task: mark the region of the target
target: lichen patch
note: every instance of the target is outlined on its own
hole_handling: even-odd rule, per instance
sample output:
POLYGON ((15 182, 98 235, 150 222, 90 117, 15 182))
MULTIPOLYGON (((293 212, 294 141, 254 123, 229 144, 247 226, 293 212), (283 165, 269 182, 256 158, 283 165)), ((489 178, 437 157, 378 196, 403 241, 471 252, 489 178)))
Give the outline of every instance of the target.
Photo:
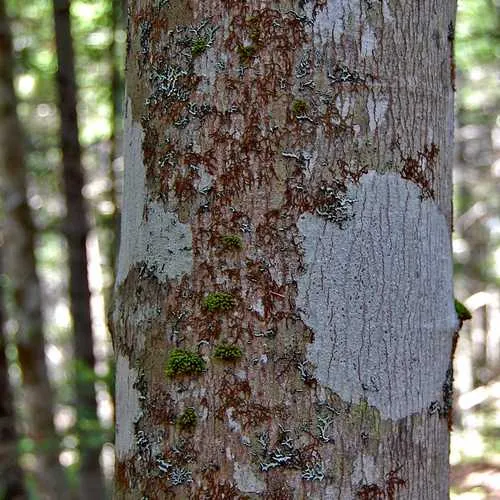
POLYGON ((140 394, 134 385, 136 384, 138 375, 136 370, 130 368, 128 358, 118 353, 117 357, 116 368, 117 389, 116 398, 116 410, 118 415, 127 415, 127 419, 120 419, 117 421, 116 440, 116 450, 117 460, 124 461, 132 456, 135 441, 133 423, 139 416, 141 411, 139 398, 140 394))
POLYGON ((385 97, 381 97, 375 98, 369 95, 367 101, 367 105, 369 120, 369 127, 371 132, 374 132, 377 128, 381 127, 383 121, 388 108, 389 100, 385 97))
POLYGON ((236 482, 238 488, 241 492, 248 493, 261 493, 265 491, 266 486, 264 482, 256 476, 252 470, 250 465, 244 464, 240 465, 237 461, 234 464, 234 470, 233 477, 236 482))
POLYGON ((357 403, 363 400, 378 409, 384 418, 399 419, 427 408, 432 401, 439 399, 447 368, 441 361, 449 355, 453 333, 457 326, 453 303, 449 231, 446 220, 433 200, 422 198, 419 187, 394 173, 380 174, 372 171, 362 177, 358 186, 350 184, 346 195, 354 200, 352 217, 343 227, 310 213, 303 214, 297 222, 303 241, 305 271, 298 280, 297 308, 303 321, 314 333, 314 340, 307 350, 307 360, 315 366, 314 375, 319 382, 341 396, 347 402, 357 403))
POLYGON ((181 223, 175 213, 166 209, 163 203, 152 201, 147 203, 145 176, 142 148, 144 137, 144 133, 141 125, 132 119, 131 105, 129 98, 126 116, 127 123, 126 127, 125 148, 126 153, 125 164, 124 197, 127 201, 122 216, 119 264, 116 283, 117 287, 125 280, 131 267, 140 262, 144 262, 149 270, 161 281, 178 278, 192 270, 192 237, 190 225, 181 223))

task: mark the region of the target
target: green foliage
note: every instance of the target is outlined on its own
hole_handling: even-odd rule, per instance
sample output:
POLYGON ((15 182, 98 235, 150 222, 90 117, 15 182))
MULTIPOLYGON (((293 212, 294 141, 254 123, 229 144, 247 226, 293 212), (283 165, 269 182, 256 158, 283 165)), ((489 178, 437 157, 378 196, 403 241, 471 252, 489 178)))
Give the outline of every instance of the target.
POLYGON ((234 345, 230 345, 226 343, 223 343, 216 346, 214 350, 214 357, 221 360, 228 361, 234 361, 242 357, 242 351, 239 347, 234 345))
POLYGON ((205 362, 198 354, 188 350, 176 348, 170 351, 166 364, 165 371, 166 375, 170 378, 183 375, 194 375, 202 373, 205 369, 205 362))
POLYGON ((304 100, 300 100, 298 99, 293 101, 292 106, 292 112, 296 115, 302 115, 306 113, 308 108, 307 104, 304 100))
POLYGON ((231 294, 223 292, 211 292, 204 298, 203 304, 204 308, 210 312, 225 311, 232 309, 235 305, 235 300, 231 294))
POLYGON ((183 430, 190 429, 196 426, 197 420, 197 416, 195 410, 192 408, 188 408, 184 410, 184 411, 176 420, 178 427, 183 430))
POLYGON ((240 249, 243 247, 243 243, 242 239, 238 235, 234 235, 230 234, 231 235, 226 235, 221 238, 224 247, 232 249, 240 249))
POLYGON ((493 110, 498 109, 498 101, 500 97, 500 89, 497 83, 497 70, 500 53, 498 39, 498 34, 500 30, 500 16, 498 12, 498 8, 492 0, 460 0, 458 7, 457 20, 455 34, 455 52, 459 78, 458 84, 459 90, 457 97, 460 123, 487 123, 497 118, 493 110))
POLYGON ((456 299, 454 301, 456 313, 457 313, 459 320, 463 322, 463 321, 470 320, 472 317, 471 313, 465 305, 456 299))

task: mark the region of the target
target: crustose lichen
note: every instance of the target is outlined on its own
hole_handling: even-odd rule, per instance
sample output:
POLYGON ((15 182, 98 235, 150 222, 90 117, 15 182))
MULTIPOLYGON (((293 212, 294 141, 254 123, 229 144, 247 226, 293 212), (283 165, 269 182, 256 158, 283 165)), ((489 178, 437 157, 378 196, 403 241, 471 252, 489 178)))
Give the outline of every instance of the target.
POLYGON ((165 371, 166 375, 171 378, 182 375, 199 374, 205 370, 205 362, 198 354, 188 350, 176 348, 170 351, 166 364, 165 371))
POLYGON ((226 311, 232 309, 235 305, 235 300, 231 294, 224 292, 211 292, 205 297, 203 301, 203 305, 206 310, 210 312, 222 311, 226 311))

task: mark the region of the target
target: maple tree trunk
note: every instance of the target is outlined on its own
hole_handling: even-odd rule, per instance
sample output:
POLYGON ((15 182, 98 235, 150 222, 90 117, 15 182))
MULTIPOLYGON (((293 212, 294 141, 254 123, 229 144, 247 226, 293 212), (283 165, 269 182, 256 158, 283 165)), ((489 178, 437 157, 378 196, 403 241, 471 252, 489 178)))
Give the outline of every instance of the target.
POLYGON ((113 317, 117 370, 116 498, 294 498, 361 498, 448 499, 448 454, 452 372, 449 368, 453 335, 459 325, 453 303, 450 232, 454 78, 452 52, 455 3, 432 0, 417 2, 330 0, 274 2, 220 0, 208 1, 129 1, 124 193, 120 248, 113 317))

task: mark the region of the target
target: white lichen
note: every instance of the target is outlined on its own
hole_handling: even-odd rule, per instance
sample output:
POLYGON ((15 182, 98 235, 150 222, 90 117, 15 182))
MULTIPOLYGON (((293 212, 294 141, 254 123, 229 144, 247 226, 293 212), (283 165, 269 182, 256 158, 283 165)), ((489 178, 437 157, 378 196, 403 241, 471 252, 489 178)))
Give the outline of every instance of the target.
POLYGON ((385 117, 385 114, 388 108, 389 100, 385 97, 379 97, 375 98, 371 95, 369 95, 367 101, 367 107, 369 119, 369 128, 371 132, 374 132, 377 128, 381 126, 385 117))
POLYGON ((128 358, 118 353, 116 364, 116 377, 117 381, 116 404, 117 419, 116 426, 116 454, 118 460, 123 461, 130 457, 133 453, 137 438, 134 434, 134 421, 138 421, 141 415, 140 400, 140 392, 133 386, 136 384, 138 375, 137 370, 130 368, 128 358))
POLYGON ((307 360, 315 367, 313 375, 319 382, 341 396, 345 401, 356 403, 364 399, 377 408, 385 418, 399 419, 428 408, 432 401, 439 399, 446 373, 452 337, 457 325, 454 311, 452 287, 452 268, 449 227, 445 218, 433 200, 423 199, 418 186, 394 173, 382 174, 371 172, 361 178, 359 186, 350 186, 346 195, 353 199, 353 217, 344 228, 310 213, 300 216, 298 227, 303 238, 304 262, 306 270, 298 279, 297 308, 303 321, 314 333, 314 341, 307 349, 307 360))
POLYGON ((227 408, 225 413, 228 420, 228 425, 229 429, 233 432, 241 433, 242 428, 241 427, 240 423, 234 418, 233 417, 234 408, 230 407, 232 408, 227 408))
POLYGON ((124 147, 125 153, 124 198, 121 226, 120 245, 116 286, 124 281, 132 267, 139 263, 145 264, 148 270, 161 281, 178 278, 192 270, 192 236, 190 226, 179 222, 177 215, 169 210, 161 203, 154 201, 148 201, 147 197, 142 147, 144 135, 141 125, 132 118, 130 98, 127 105, 124 147))
POLYGON ((266 487, 265 482, 258 478, 253 471, 249 464, 241 464, 241 466, 238 462, 234 462, 234 468, 233 477, 239 490, 245 493, 261 493, 265 491, 266 487))

